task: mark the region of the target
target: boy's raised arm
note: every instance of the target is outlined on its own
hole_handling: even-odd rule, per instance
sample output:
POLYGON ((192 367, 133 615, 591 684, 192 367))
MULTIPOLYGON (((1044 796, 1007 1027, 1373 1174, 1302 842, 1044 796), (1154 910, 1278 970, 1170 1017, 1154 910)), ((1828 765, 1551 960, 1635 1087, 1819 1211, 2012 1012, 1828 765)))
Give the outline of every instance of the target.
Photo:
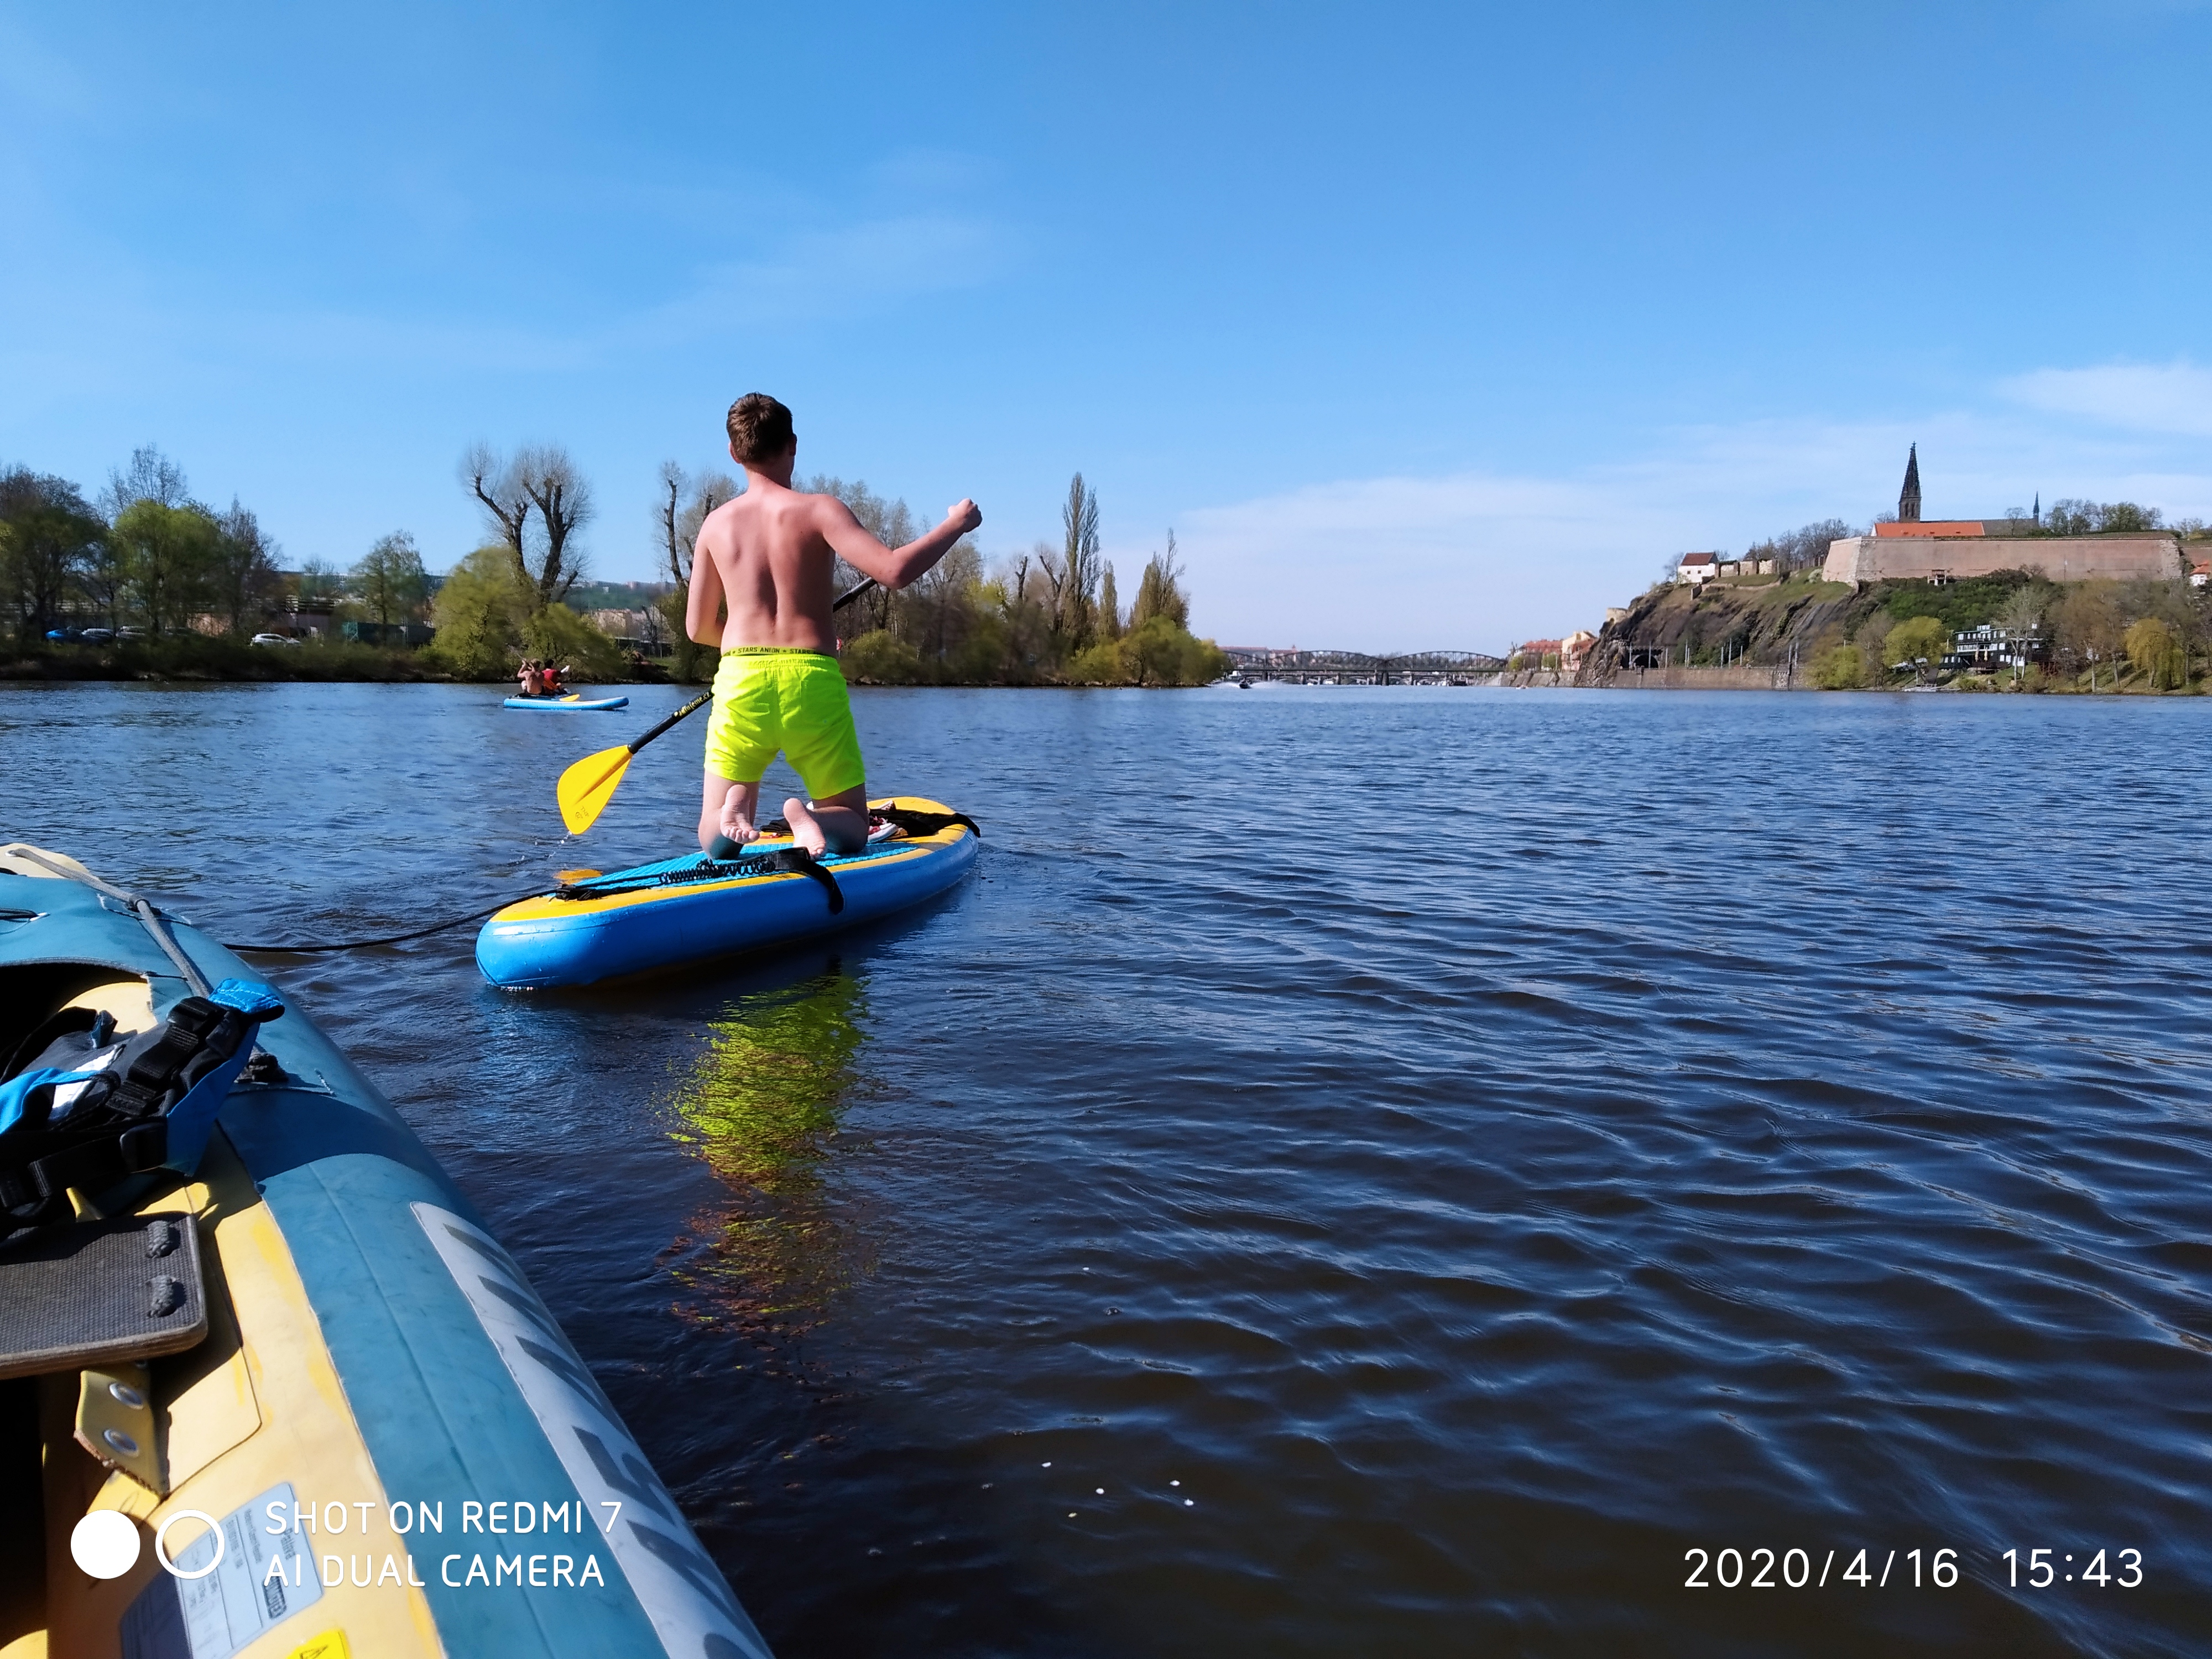
POLYGON ((964 499, 954 506, 939 526, 897 550, 889 549, 860 523, 848 506, 832 497, 823 498, 821 532, 834 550, 851 565, 889 589, 903 588, 936 563, 962 536, 981 525, 981 514, 972 501, 964 499))

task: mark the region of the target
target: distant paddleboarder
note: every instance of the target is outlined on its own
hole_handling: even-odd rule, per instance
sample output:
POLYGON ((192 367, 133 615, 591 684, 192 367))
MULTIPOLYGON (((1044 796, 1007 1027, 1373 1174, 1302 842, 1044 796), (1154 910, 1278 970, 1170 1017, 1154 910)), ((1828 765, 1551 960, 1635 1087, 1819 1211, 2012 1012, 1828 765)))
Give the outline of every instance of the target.
POLYGON ((982 521, 975 502, 963 498, 933 530, 895 551, 880 542, 836 497, 792 489, 797 443, 790 410, 774 398, 755 392, 736 401, 727 416, 730 454, 745 472, 745 490, 708 516, 696 540, 685 623, 690 639, 721 649, 707 738, 699 842, 710 849, 719 836, 740 845, 754 841, 760 779, 780 749, 799 775, 810 798, 787 799, 783 812, 797 843, 815 854, 855 852, 866 843, 868 826, 865 773, 832 623, 834 559, 838 556, 887 589, 903 589, 982 521))

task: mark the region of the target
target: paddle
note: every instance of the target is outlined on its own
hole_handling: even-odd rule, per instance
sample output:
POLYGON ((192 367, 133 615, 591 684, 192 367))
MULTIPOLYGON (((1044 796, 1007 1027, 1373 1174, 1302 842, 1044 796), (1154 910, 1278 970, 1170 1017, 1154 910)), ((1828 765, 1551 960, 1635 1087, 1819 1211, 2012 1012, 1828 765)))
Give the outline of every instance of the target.
MULTIPOLYGON (((556 787, 558 804, 566 827, 572 835, 583 832, 601 815, 620 783, 635 753, 711 701, 711 691, 690 702, 630 743, 599 751, 574 763, 562 775, 556 787)), ((878 584, 868 577, 834 601, 832 610, 841 609, 878 584)))

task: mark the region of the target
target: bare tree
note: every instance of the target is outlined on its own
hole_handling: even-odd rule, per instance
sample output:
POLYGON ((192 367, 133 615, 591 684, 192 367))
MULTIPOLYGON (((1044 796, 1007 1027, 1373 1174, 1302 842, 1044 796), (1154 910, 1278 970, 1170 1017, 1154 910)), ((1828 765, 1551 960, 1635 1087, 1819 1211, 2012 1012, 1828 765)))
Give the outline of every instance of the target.
POLYGON ((522 489, 514 467, 485 443, 478 442, 465 451, 459 463, 460 478, 483 507, 494 534, 510 552, 516 575, 527 582, 524 549, 532 503, 529 495, 522 489))
POLYGON ((1188 629, 1188 600, 1182 586, 1183 573, 1172 530, 1169 531, 1165 554, 1154 554, 1145 568, 1128 623, 1133 629, 1155 615, 1165 616, 1178 628, 1188 629))
POLYGON ((181 469, 151 444, 135 449, 128 469, 111 469, 108 486, 101 494, 100 505, 111 524, 139 500, 154 500, 165 507, 179 507, 187 501, 187 483, 181 469))
POLYGON ((663 461, 659 471, 661 497, 656 508, 665 562, 672 581, 679 587, 688 586, 696 541, 707 517, 741 492, 741 485, 724 473, 714 471, 691 477, 676 461, 663 461))
POLYGON ((513 573, 533 614, 563 599, 585 571, 580 550, 571 546, 576 532, 593 516, 594 506, 588 483, 565 449, 556 445, 526 446, 505 462, 488 445, 478 443, 463 455, 460 477, 483 507, 501 543, 508 550, 513 573), (534 535, 529 520, 534 509, 538 521, 534 535))
POLYGON ((534 577, 538 609, 562 599, 585 571, 581 549, 571 547, 574 536, 593 516, 594 506, 588 483, 565 450, 556 445, 529 447, 517 454, 515 466, 522 489, 537 509, 544 544, 542 562, 534 577))
POLYGON ((275 560, 281 550, 260 528, 256 515, 234 497, 228 510, 216 519, 218 532, 212 580, 215 596, 232 635, 246 632, 248 613, 262 609, 274 592, 276 580, 275 560))
POLYGON ((690 483, 683 466, 672 460, 664 460, 659 468, 659 477, 661 497, 656 508, 662 537, 664 556, 672 581, 679 588, 689 586, 691 542, 679 538, 678 525, 682 498, 690 483))
POLYGON ((675 590, 665 603, 665 617, 673 639, 676 676, 684 681, 692 679, 699 665, 701 647, 690 639, 683 624, 697 538, 708 516, 741 491, 738 483, 722 472, 711 471, 692 478, 677 462, 665 460, 659 470, 660 496, 656 510, 663 556, 675 590))

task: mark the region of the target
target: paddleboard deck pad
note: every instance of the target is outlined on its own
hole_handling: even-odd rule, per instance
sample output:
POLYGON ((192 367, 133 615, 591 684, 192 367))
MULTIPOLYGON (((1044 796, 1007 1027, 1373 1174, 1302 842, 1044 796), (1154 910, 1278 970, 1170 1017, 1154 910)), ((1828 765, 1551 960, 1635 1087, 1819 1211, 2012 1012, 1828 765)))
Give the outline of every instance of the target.
POLYGON ((572 695, 558 698, 514 696, 504 699, 503 707, 511 709, 530 709, 556 712, 584 712, 615 710, 626 707, 629 700, 626 695, 587 698, 572 695))
POLYGON ((564 883, 551 891, 504 908, 487 921, 477 938, 477 959, 487 981, 507 988, 533 989, 590 984, 810 938, 891 914, 935 896, 957 883, 974 863, 980 842, 973 823, 939 803, 921 798, 896 797, 870 801, 871 811, 899 826, 899 834, 851 854, 809 860, 787 836, 766 837, 728 860, 698 853, 564 883))

